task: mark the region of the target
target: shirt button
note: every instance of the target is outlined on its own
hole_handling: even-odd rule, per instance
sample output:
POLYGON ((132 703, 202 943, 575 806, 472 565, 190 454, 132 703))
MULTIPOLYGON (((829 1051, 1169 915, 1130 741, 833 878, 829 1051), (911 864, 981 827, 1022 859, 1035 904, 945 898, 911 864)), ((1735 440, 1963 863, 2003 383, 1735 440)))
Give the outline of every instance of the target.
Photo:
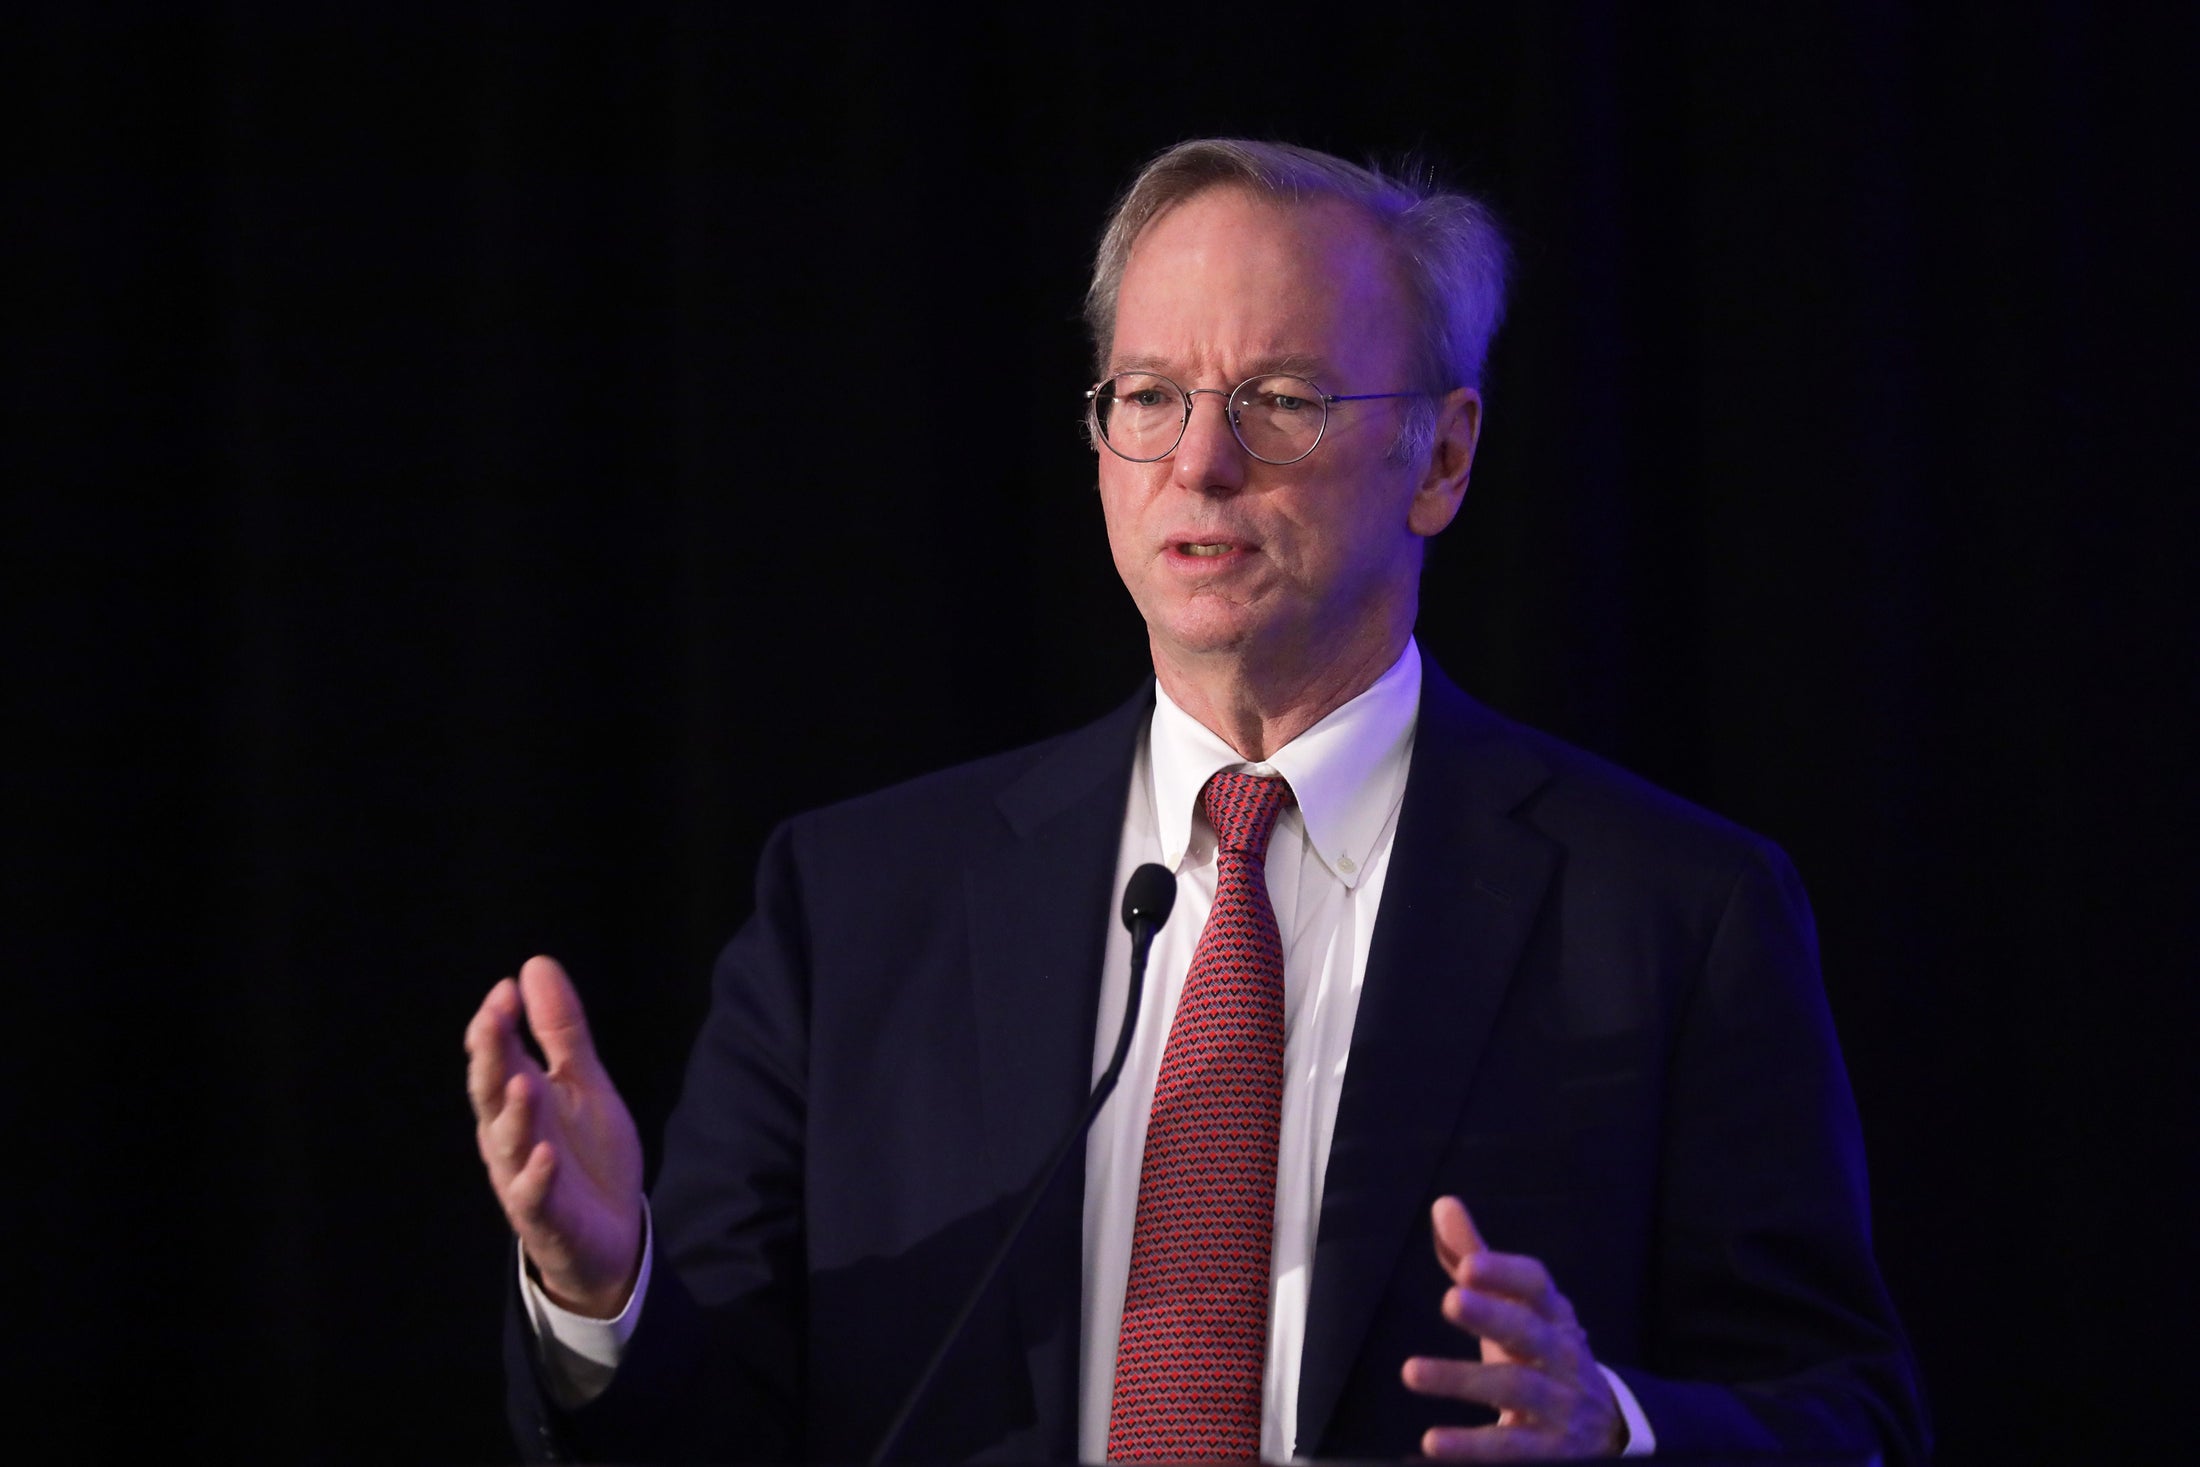
POLYGON ((1356 865, 1349 856, 1339 857, 1336 863, 1337 869, 1345 873, 1351 873, 1357 869, 1356 865))

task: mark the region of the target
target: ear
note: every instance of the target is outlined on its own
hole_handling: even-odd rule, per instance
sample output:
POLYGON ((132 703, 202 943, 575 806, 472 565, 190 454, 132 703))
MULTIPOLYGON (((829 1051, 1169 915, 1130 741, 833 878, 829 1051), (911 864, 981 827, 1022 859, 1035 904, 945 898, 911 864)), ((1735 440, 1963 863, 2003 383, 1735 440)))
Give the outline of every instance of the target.
POLYGON ((1409 510, 1409 529, 1426 538, 1438 534, 1453 521, 1463 502, 1478 441, 1483 405, 1476 389, 1460 387, 1447 394, 1439 404, 1435 435, 1428 463, 1409 510))

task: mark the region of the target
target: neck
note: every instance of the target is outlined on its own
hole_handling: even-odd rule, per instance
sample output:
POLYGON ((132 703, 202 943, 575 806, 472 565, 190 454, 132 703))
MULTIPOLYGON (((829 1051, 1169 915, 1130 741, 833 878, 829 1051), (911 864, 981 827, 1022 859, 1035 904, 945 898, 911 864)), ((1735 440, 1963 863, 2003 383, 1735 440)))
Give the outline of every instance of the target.
POLYGON ((1290 666, 1264 665, 1246 656, 1223 654, 1210 657, 1170 656, 1157 643, 1152 650, 1157 679, 1173 702, 1249 762, 1260 762, 1374 684, 1403 653, 1411 623, 1390 637, 1371 639, 1344 656, 1311 663, 1295 658, 1290 666))

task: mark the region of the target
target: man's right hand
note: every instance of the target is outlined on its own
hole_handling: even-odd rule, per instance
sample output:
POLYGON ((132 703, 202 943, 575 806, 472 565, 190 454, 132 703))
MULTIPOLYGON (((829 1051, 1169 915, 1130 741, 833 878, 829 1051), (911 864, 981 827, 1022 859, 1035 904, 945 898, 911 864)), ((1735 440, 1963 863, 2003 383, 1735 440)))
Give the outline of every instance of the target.
POLYGON ((596 1318, 613 1318, 625 1308, 639 1268, 642 1242, 642 1151, 634 1123, 596 1055, 578 994, 558 962, 538 955, 492 989, 467 1028, 468 1088, 477 1123, 477 1143, 497 1197, 550 1298, 564 1308, 596 1318), (520 1041, 522 1013, 549 1065, 538 1064, 520 1041))

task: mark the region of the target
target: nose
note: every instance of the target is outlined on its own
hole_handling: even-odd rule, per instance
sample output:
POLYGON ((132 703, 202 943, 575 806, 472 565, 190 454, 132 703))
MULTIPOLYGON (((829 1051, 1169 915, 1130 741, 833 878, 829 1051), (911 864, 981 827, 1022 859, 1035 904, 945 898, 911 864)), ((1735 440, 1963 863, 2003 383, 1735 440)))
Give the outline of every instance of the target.
POLYGON ((1172 476, 1177 485, 1197 493, 1232 493, 1243 486, 1248 455, 1234 434, 1227 416, 1228 393, 1218 389, 1196 389, 1188 394, 1192 407, 1182 438, 1171 456, 1172 476), (1209 406, 1201 400, 1210 395, 1217 400, 1209 406))

